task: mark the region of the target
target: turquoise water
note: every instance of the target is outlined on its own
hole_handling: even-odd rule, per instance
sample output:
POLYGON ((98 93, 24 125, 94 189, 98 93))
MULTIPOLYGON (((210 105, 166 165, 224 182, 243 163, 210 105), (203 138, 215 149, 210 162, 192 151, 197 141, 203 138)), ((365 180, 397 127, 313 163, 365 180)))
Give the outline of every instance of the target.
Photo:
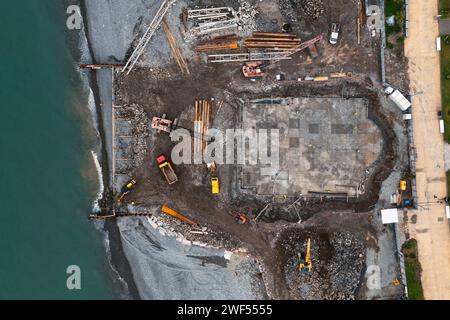
POLYGON ((87 99, 80 88, 78 73, 74 68, 65 40, 65 8, 62 1, 48 0, 24 0, 19 2, 9 1, 2 2, 0 34, 0 103, 2 112, 0 116, 0 175, 1 179, 0 240, 0 299, 103 299, 112 297, 107 256, 102 244, 102 236, 87 219, 92 206, 92 199, 98 187, 90 149, 93 139, 88 137, 91 132, 86 123, 90 118, 86 105, 87 99), (70 265, 78 265, 81 269, 81 291, 71 291, 66 288, 66 268, 70 265))

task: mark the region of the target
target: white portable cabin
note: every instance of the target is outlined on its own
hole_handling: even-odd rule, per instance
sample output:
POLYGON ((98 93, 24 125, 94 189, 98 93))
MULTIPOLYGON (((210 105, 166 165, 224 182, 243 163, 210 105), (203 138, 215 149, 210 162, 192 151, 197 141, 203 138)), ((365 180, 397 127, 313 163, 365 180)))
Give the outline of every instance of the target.
POLYGON ((410 106, 411 108, 411 102, 408 100, 406 98, 399 90, 394 89, 391 87, 386 87, 385 92, 389 97, 402 111, 406 111, 410 106))
POLYGON ((396 208, 393 208, 389 209, 382 209, 381 212, 381 216, 382 224, 386 224, 397 223, 399 222, 398 211, 396 208))
POLYGON ((450 208, 447 204, 445 207, 446 215, 447 219, 450 219, 450 208))
POLYGON ((444 133, 445 132, 444 121, 445 120, 441 119, 439 121, 439 125, 440 133, 444 133))

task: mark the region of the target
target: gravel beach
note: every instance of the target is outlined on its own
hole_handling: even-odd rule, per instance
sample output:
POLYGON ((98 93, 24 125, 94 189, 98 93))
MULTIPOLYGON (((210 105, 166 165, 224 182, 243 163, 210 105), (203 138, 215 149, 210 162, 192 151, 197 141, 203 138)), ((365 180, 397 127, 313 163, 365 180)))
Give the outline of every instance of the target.
MULTIPOLYGON (((131 269, 134 282, 131 287, 136 286, 141 299, 264 299, 266 295, 260 276, 260 272, 253 258, 240 254, 233 254, 230 260, 224 259, 224 251, 181 244, 173 237, 164 236, 150 225, 147 220, 140 218, 121 218, 117 223, 120 233, 120 239, 116 236, 110 238, 112 251, 114 246, 113 242, 120 242, 131 269)), ((137 33, 145 28, 160 5, 160 1, 149 1, 133 0, 127 1, 85 0, 84 5, 90 46, 96 63, 117 63, 123 61, 137 33)), ((112 105, 111 96, 111 79, 109 71, 97 72, 96 78, 104 125, 106 153, 111 160, 111 142, 109 138, 111 130, 110 115, 112 105)), ((118 270, 127 270, 126 266, 118 270)), ((163 31, 158 30, 157 34, 163 31)))

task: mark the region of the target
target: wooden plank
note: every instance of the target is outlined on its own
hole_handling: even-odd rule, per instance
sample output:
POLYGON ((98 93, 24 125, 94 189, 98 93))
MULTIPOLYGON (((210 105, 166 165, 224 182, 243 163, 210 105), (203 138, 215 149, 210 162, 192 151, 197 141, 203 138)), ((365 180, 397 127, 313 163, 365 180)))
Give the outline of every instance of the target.
POLYGON ((278 33, 260 32, 253 32, 253 36, 256 37, 260 36, 263 37, 273 37, 290 38, 296 38, 297 36, 293 34, 282 33, 278 33))
POLYGON ((247 42, 248 41, 269 41, 286 42, 299 42, 302 40, 299 38, 288 38, 270 37, 250 37, 243 39, 247 42))
POLYGON ((273 44, 244 44, 245 47, 250 48, 281 48, 288 49, 297 47, 297 45, 291 45, 273 44))

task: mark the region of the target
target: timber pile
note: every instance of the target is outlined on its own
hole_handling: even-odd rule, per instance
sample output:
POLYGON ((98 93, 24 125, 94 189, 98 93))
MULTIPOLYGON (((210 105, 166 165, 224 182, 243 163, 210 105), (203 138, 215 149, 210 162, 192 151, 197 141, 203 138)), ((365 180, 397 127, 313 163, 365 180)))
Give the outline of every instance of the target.
POLYGON ((242 38, 237 36, 236 34, 228 34, 223 36, 219 36, 208 40, 199 42, 197 46, 194 50, 198 52, 212 51, 227 50, 232 50, 239 49, 238 40, 239 42, 242 38))
POLYGON ((172 33, 166 20, 164 19, 162 23, 164 31, 168 40, 171 50, 172 54, 176 61, 179 67, 182 74, 190 74, 190 72, 187 64, 179 48, 176 43, 176 41, 172 33))
POLYGON ((208 140, 207 137, 207 132, 210 126, 211 121, 212 109, 212 104, 207 100, 195 100, 194 117, 194 132, 195 136, 199 138, 200 142, 194 143, 194 148, 195 148, 194 152, 199 152, 203 153, 207 145, 208 140))
POLYGON ((200 41, 196 44, 201 45, 205 45, 222 44, 226 43, 237 42, 243 39, 235 34, 228 34, 226 35, 215 37, 214 38, 202 41, 200 41))
POLYGON ((268 48, 272 49, 276 48, 285 49, 291 49, 296 47, 301 43, 301 39, 292 34, 280 33, 272 33, 258 32, 254 32, 252 37, 244 38, 244 46, 248 48, 268 48))
POLYGON ((209 44, 201 45, 197 46, 194 50, 197 52, 213 51, 224 50, 234 50, 239 48, 239 45, 236 43, 231 43, 227 44, 213 44, 207 45, 209 44))

